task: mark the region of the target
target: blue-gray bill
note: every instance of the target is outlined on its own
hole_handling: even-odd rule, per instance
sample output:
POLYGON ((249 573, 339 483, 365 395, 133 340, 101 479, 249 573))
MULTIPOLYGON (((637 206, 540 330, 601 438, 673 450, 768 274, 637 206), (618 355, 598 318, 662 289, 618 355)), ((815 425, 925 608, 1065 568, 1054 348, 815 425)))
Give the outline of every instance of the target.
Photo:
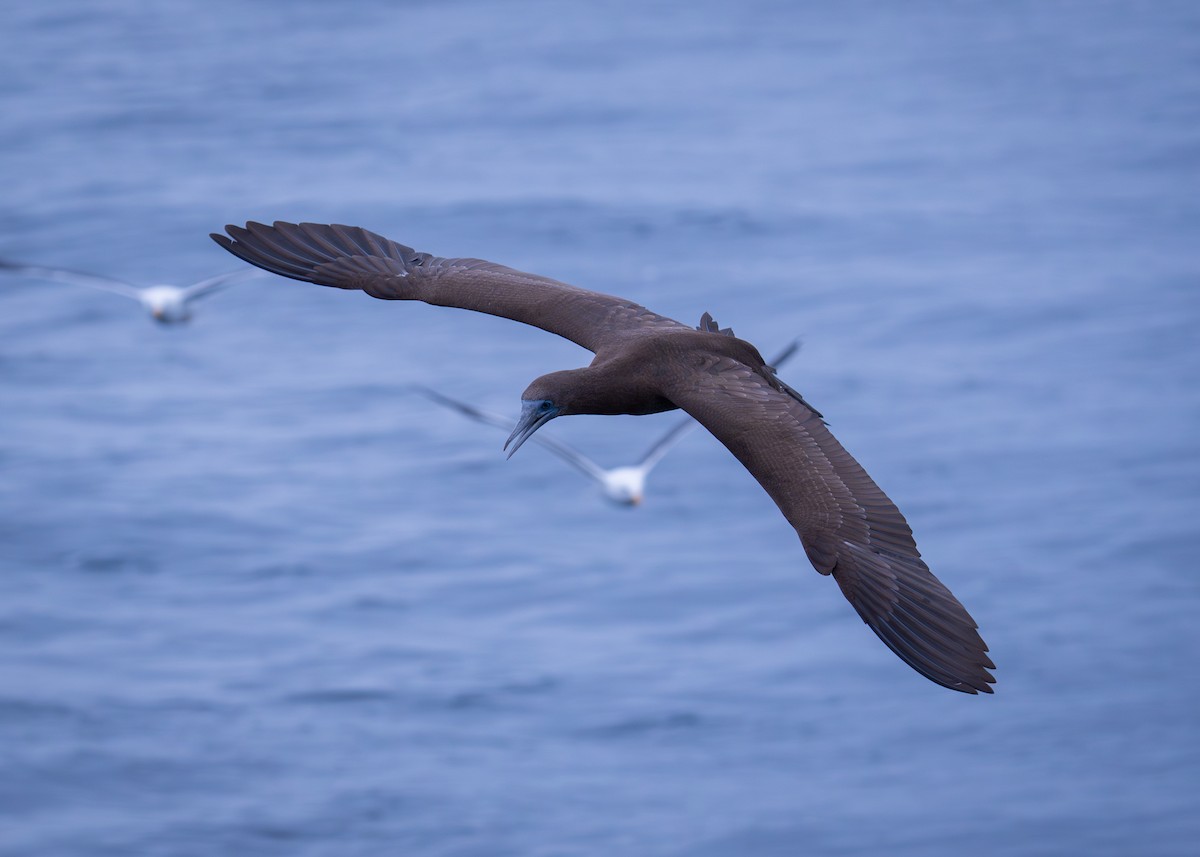
POLYGON ((559 411, 549 400, 522 400, 522 412, 516 426, 505 443, 503 448, 507 451, 507 457, 511 458, 524 442, 530 437, 543 425, 558 415, 559 411))

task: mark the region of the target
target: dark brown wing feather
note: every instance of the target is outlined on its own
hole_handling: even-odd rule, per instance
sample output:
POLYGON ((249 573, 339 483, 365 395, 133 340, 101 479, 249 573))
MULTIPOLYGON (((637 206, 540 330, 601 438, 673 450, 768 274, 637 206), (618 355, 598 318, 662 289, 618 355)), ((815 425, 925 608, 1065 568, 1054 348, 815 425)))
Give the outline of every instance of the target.
POLYGON ((817 413, 790 389, 733 358, 709 355, 667 395, 726 445, 766 490, 798 533, 810 559, 819 572, 832 575, 859 615, 887 646, 914 669, 943 686, 969 693, 990 692, 992 663, 972 617, 922 561, 911 532, 901 512, 833 436, 817 413))
POLYGON ((229 236, 213 234, 215 242, 245 261, 285 277, 347 289, 358 289, 380 299, 417 300, 436 305, 461 308, 503 317, 551 331, 595 352, 633 330, 690 328, 627 300, 587 290, 477 259, 433 257, 358 227, 351 226, 277 222, 272 226, 251 222, 244 227, 226 226, 229 236))

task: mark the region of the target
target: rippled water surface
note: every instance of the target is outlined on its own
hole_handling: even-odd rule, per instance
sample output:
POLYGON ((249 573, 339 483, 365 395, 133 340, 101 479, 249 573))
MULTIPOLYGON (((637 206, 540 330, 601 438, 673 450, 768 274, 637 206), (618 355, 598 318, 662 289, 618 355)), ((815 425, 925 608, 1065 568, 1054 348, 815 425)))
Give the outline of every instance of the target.
MULTIPOLYGON (((574 344, 501 320, 263 277, 201 303, 192 324, 164 329, 119 295, 9 276, 0 281, 0 855, 796 855, 1194 855, 1197 841, 1200 494, 1200 256, 1200 8, 1192 3, 668 3, 76 2, 14 6, 0 31, 0 256, 151 282, 189 282, 236 265, 205 236, 227 222, 280 219, 353 222, 433 253, 484 257, 630 298, 690 324, 706 310, 767 352, 800 335, 804 349, 785 372, 907 514, 930 565, 975 615, 998 663, 996 696, 972 698, 931 685, 892 656, 806 561, 793 533, 755 482, 703 431, 692 434, 655 470, 642 508, 620 509, 532 444, 505 462, 499 433, 440 410, 409 389, 420 382, 509 414, 532 377, 589 359, 574 344)), ((675 417, 562 419, 545 430, 611 465, 629 462, 675 417)))

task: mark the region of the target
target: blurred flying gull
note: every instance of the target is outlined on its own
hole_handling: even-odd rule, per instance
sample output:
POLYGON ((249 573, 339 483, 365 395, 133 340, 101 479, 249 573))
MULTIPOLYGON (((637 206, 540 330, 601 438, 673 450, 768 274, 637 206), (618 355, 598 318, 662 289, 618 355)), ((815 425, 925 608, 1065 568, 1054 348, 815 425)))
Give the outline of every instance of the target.
POLYGON ((210 277, 185 287, 164 284, 141 287, 128 282, 104 276, 67 269, 25 264, 0 259, 0 270, 33 278, 93 287, 125 296, 139 302, 155 321, 164 324, 185 322, 191 318, 191 303, 226 287, 236 280, 259 274, 254 268, 243 269, 210 277))
MULTIPOLYGON (((567 444, 543 433, 532 434, 531 441, 538 443, 597 483, 606 498, 616 504, 633 507, 640 505, 644 497, 646 480, 649 474, 670 450, 698 424, 689 416, 680 420, 654 443, 635 464, 608 469, 602 467, 590 458, 567 444)), ((512 432, 516 426, 515 421, 446 395, 426 386, 416 384, 415 389, 433 401, 478 422, 512 432)), ((795 353, 799 346, 798 340, 793 342, 769 363, 777 370, 795 353)))
POLYGON ((777 377, 754 346, 721 330, 706 312, 697 330, 624 299, 586 290, 477 259, 433 257, 355 226, 251 222, 211 237, 240 259, 286 277, 340 288, 361 290, 374 297, 462 308, 515 320, 554 333, 596 353, 589 367, 552 372, 534 380, 522 395, 522 414, 505 447, 511 456, 536 430, 555 417, 572 414, 650 414, 681 408, 721 441, 757 480, 798 533, 809 560, 820 574, 831 575, 861 618, 890 649, 915 670, 940 685, 966 693, 991 692, 993 662, 970 614, 922 561, 910 529, 897 507, 830 433, 820 413, 777 377))

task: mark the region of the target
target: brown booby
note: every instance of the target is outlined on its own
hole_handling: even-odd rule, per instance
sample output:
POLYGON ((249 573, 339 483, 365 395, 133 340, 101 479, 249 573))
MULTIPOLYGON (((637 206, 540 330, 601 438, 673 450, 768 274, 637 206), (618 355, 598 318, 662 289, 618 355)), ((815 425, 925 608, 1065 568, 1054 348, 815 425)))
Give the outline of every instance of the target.
POLYGON ((434 257, 358 227, 277 222, 272 226, 251 222, 211 237, 245 262, 286 277, 366 293, 379 299, 410 300, 477 311, 532 325, 572 341, 596 354, 589 367, 552 372, 534 380, 522 395, 522 414, 505 447, 510 455, 552 418, 574 414, 652 414, 681 408, 721 441, 757 480, 797 532, 807 556, 818 572, 831 576, 862 619, 887 646, 913 669, 940 685, 966 693, 991 692, 993 662, 970 614, 922 561, 909 526, 896 506, 831 434, 820 413, 777 376, 754 346, 723 331, 706 316, 698 330, 625 299, 590 291, 479 259, 434 257))

